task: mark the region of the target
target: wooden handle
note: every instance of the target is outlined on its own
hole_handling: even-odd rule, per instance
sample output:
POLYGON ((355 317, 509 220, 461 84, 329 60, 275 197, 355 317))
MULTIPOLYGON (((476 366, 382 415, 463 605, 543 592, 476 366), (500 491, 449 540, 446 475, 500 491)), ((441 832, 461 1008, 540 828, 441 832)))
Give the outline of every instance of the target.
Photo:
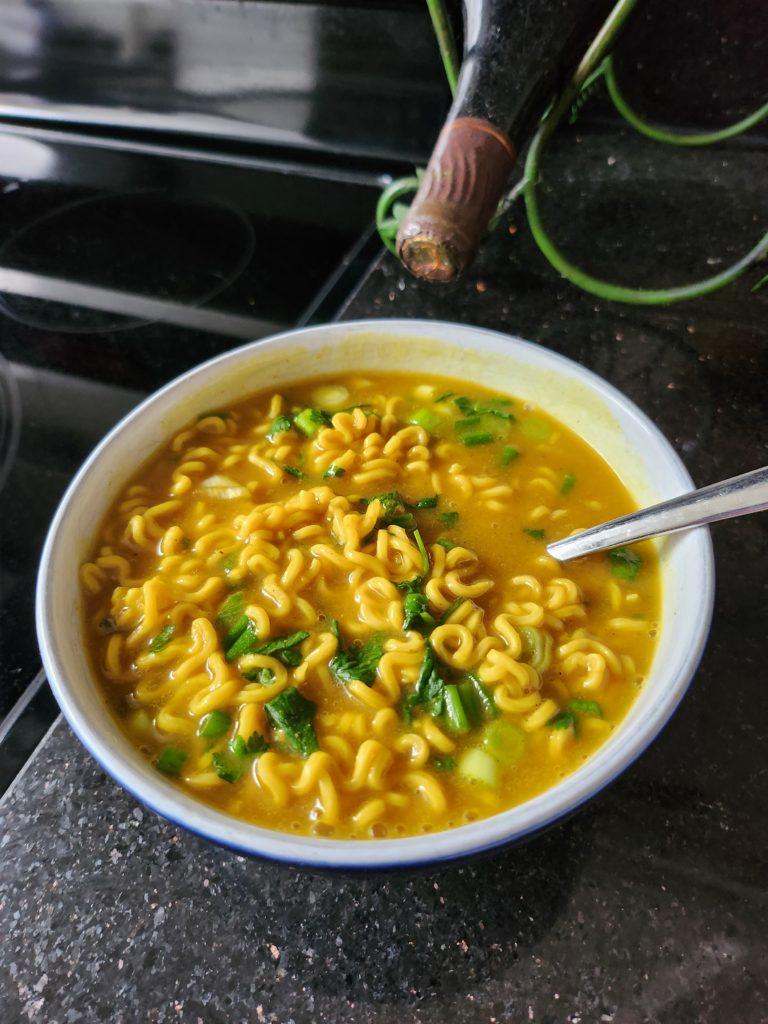
POLYGON ((499 202, 515 160, 515 149, 505 133, 486 120, 478 118, 460 118, 448 123, 441 132, 420 187, 398 233, 397 248, 401 261, 417 277, 432 281, 451 281, 471 262, 483 234, 499 202))

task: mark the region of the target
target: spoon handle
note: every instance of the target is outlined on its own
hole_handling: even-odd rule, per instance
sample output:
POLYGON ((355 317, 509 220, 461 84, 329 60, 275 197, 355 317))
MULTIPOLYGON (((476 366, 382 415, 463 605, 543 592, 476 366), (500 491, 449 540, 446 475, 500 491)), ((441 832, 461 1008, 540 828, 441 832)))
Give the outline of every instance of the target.
POLYGON ((680 496, 586 530, 548 545, 547 552, 561 562, 655 536, 768 509, 768 467, 764 467, 680 496))

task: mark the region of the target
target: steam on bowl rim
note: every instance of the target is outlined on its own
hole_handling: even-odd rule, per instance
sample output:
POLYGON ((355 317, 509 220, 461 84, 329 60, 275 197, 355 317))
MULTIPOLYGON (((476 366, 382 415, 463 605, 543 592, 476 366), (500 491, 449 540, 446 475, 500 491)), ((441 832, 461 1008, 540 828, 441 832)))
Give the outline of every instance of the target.
MULTIPOLYGON (((553 824, 602 791, 646 750, 672 715, 694 675, 705 646, 713 613, 714 567, 709 531, 704 527, 688 533, 683 540, 686 578, 690 579, 676 664, 654 662, 645 688, 656 675, 663 677, 658 698, 635 722, 620 746, 609 740, 576 771, 531 800, 488 818, 449 830, 399 839, 340 840, 287 834, 243 822, 195 800, 164 779, 136 752, 111 720, 89 674, 71 670, 62 632, 55 623, 65 602, 72 606, 72 587, 77 585, 77 574, 59 572, 77 537, 78 511, 97 479, 103 480, 121 442, 136 431, 147 416, 156 419, 213 380, 234 381, 234 370, 291 352, 305 354, 333 341, 346 343, 360 335, 386 336, 388 341, 436 338, 452 349, 473 350, 485 358, 510 356, 573 380, 600 399, 622 425, 637 433, 653 453, 655 465, 667 474, 669 495, 692 489, 693 483, 678 455, 650 419, 616 388, 573 361, 532 343, 488 329, 431 320, 361 320, 296 329, 233 349, 181 375, 147 398, 112 429, 89 456, 68 487, 51 524, 42 553, 36 592, 36 623, 43 664, 56 699, 75 734, 107 773, 143 804, 174 823, 206 839, 241 853, 318 869, 373 870, 426 866, 475 855, 522 839, 553 824)), ((295 375, 306 377, 322 373, 304 368, 295 375)))

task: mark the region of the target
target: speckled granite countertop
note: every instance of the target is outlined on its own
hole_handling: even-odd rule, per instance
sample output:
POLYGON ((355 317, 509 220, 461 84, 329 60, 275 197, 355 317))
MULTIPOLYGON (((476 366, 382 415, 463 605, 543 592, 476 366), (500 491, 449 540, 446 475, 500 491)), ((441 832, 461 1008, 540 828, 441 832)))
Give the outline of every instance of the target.
MULTIPOLYGON (((60 721, 0 808, 0 1019, 3 1023, 264 1022, 275 1024, 413 1022, 623 1024, 760 1024, 768 1019, 768 864, 766 607, 768 595, 768 531, 765 517, 720 525, 715 532, 719 592, 711 641, 689 695, 659 740, 622 778, 575 817, 521 847, 431 875, 345 878, 314 875, 243 859, 201 842, 143 811, 99 770, 60 721)), ((524 227, 507 221, 494 235, 466 281, 437 291, 405 280, 388 257, 373 268, 343 316, 423 316, 462 320, 521 334, 584 362, 625 391, 659 423, 700 484, 768 462, 766 293, 749 293, 757 275, 716 297, 669 309, 635 309, 598 303, 561 282, 541 260, 524 227)), ((734 156, 673 154, 657 167, 627 141, 613 140, 565 162, 554 182, 562 198, 548 201, 570 251, 626 279, 657 279, 663 265, 678 279, 716 264, 734 240, 752 238, 765 219, 767 152, 746 146, 734 156)))

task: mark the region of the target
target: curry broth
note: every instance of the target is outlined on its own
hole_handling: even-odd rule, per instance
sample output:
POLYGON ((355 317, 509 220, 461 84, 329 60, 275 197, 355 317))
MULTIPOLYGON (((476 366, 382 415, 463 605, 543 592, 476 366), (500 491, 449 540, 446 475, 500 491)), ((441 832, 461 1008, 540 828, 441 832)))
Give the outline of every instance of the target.
POLYGON ((454 380, 403 375, 351 374, 260 394, 190 424, 143 465, 109 511, 82 577, 86 598, 85 639, 106 701, 132 741, 186 791, 230 814, 276 830, 341 837, 404 836, 456 826, 527 801, 579 767, 611 734, 631 705, 651 665, 660 612, 659 572, 652 544, 634 545, 628 561, 596 555, 559 567, 545 552, 546 543, 636 508, 614 471, 583 440, 539 408, 454 380), (291 687, 317 706, 311 721, 318 748, 301 757, 273 716, 270 703, 291 687), (227 635, 237 624, 216 621, 231 595, 257 635, 250 649, 280 637, 309 633, 286 652, 227 658, 227 635), (385 645, 371 684, 341 679, 331 666, 341 649, 355 657, 370 638, 385 645), (428 551, 429 578, 414 590, 424 594, 425 615, 406 631, 402 617, 408 582, 419 578, 420 554, 409 515, 428 551), (411 703, 428 648, 432 650, 444 704, 411 703), (275 433, 278 418, 323 405, 330 418, 308 436, 295 425, 275 433), (446 686, 474 707, 466 733, 448 716, 446 686), (488 741, 494 713, 517 730, 497 734, 522 746, 512 758, 488 741), (387 520, 381 506, 359 500, 396 491, 405 501, 387 520), (551 665, 533 669, 531 643, 551 644, 551 665), (493 705, 479 711, 468 672, 493 705), (197 735, 212 713, 221 734, 197 735), (437 507, 408 508, 437 494, 437 507))

